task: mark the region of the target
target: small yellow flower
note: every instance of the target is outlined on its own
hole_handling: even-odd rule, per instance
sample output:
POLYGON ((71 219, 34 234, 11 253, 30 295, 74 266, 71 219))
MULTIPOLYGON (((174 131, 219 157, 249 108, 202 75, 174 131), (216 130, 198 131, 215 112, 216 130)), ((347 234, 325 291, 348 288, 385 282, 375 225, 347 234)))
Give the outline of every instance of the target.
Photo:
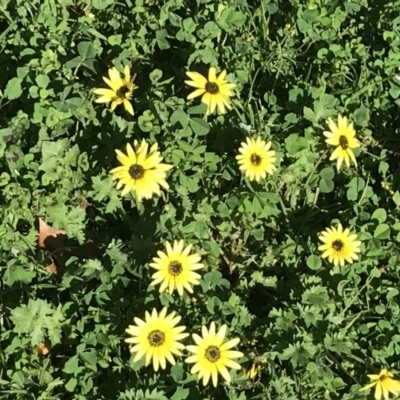
POLYGON ((340 223, 337 228, 332 227, 327 229, 321 233, 319 239, 324 243, 317 248, 323 252, 322 257, 324 258, 328 257, 329 262, 333 262, 335 266, 339 264, 343 267, 346 261, 351 264, 358 259, 357 253, 359 253, 361 242, 357 240, 357 234, 350 234, 350 230, 346 227, 345 231, 340 223))
POLYGON ((242 366, 233 360, 242 357, 243 353, 231 349, 239 343, 240 339, 236 338, 224 343, 227 327, 226 325, 222 325, 218 332, 216 332, 216 327, 214 322, 212 322, 209 329, 202 325, 202 337, 196 334, 191 335, 197 345, 190 345, 186 347, 188 351, 195 354, 186 359, 185 362, 190 363, 195 363, 191 370, 192 374, 198 373, 198 379, 203 379, 203 385, 206 386, 211 378, 215 388, 218 382, 218 373, 220 373, 227 383, 231 381, 231 376, 227 368, 231 368, 239 370, 242 366))
POLYGON ((106 77, 102 77, 105 82, 111 89, 98 88, 93 90, 94 93, 101 96, 94 101, 97 103, 107 103, 111 102, 111 109, 113 112, 118 105, 123 104, 126 111, 132 115, 134 115, 134 111, 130 100, 132 93, 138 87, 134 85, 133 80, 130 75, 130 70, 128 66, 125 66, 124 71, 124 78, 121 78, 120 74, 115 67, 109 69, 109 79, 106 77))
POLYGON ((337 168, 339 171, 344 161, 349 168, 351 160, 357 167, 357 163, 352 149, 360 147, 360 142, 355 138, 356 133, 352 123, 348 123, 347 118, 340 115, 338 115, 338 124, 336 125, 329 117, 327 121, 330 131, 324 131, 323 133, 327 138, 326 143, 337 147, 336 148, 329 159, 333 160, 337 159, 337 168))
POLYGON ((258 361, 257 361, 253 363, 249 369, 246 374, 247 377, 252 380, 261 375, 262 369, 262 364, 258 361))
POLYGON ((367 375, 372 382, 367 385, 359 390, 362 391, 367 390, 375 386, 375 393, 374 398, 377 400, 381 400, 383 394, 384 400, 389 400, 389 394, 393 394, 396 397, 400 395, 400 382, 392 378, 395 376, 386 369, 382 369, 379 375, 375 374, 367 375))
POLYGON ((197 72, 186 72, 187 76, 193 80, 189 81, 185 81, 185 83, 197 89, 187 97, 189 100, 202 95, 202 99, 201 101, 207 105, 206 115, 214 113, 217 107, 222 114, 226 113, 226 109, 231 109, 231 104, 230 99, 233 95, 232 90, 236 85, 225 80, 226 74, 226 70, 223 70, 217 78, 216 74, 216 70, 214 67, 210 67, 207 79, 197 72))
POLYGON ((136 354, 133 361, 135 362, 144 356, 146 357, 146 366, 150 364, 151 360, 153 361, 153 367, 156 372, 160 366, 162 370, 166 368, 166 361, 169 361, 172 365, 176 364, 173 355, 181 356, 182 354, 180 350, 184 349, 184 345, 179 341, 190 335, 188 333, 184 333, 186 326, 176 326, 181 320, 181 316, 175 316, 175 311, 167 315, 167 309, 165 306, 159 314, 154 307, 151 314, 147 311, 145 313, 145 321, 135 317, 134 321, 137 325, 130 325, 125 331, 133 337, 124 340, 134 346, 129 350, 136 354))
POLYGON ((112 180, 118 180, 117 189, 125 185, 121 195, 123 196, 131 191, 135 193, 137 200, 140 202, 143 198, 150 199, 154 193, 160 196, 160 185, 168 190, 169 186, 165 180, 166 176, 166 172, 174 166, 161 163, 163 159, 159 152, 157 143, 153 144, 149 151, 147 142, 144 140, 139 144, 135 139, 134 144, 134 149, 129 143, 126 148, 127 152, 126 156, 122 151, 116 150, 117 157, 122 165, 111 170, 112 180))
POLYGON ((151 268, 158 270, 152 277, 153 279, 151 285, 156 285, 161 283, 159 290, 162 292, 166 290, 171 294, 176 289, 181 297, 185 288, 189 293, 193 293, 192 285, 198 285, 201 276, 194 271, 201 269, 204 267, 200 262, 201 258, 197 253, 189 254, 193 245, 189 244, 185 249, 183 240, 179 241, 174 241, 173 246, 168 242, 166 242, 166 253, 159 251, 157 252, 158 257, 152 258, 154 262, 149 264, 151 268))
POLYGON ((275 162, 276 162, 275 151, 271 150, 271 142, 266 142, 259 137, 255 140, 248 137, 245 142, 242 142, 239 151, 241 154, 236 156, 240 170, 244 171, 249 180, 256 180, 257 182, 265 178, 267 174, 273 174, 276 169, 275 162))

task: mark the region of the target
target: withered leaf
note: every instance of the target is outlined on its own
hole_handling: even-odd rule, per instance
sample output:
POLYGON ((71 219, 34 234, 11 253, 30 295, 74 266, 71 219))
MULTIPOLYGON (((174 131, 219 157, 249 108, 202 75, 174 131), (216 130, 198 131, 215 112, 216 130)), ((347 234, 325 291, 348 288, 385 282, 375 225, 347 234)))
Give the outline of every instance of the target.
POLYGON ((63 275, 65 271, 65 264, 70 257, 74 256, 82 260, 89 258, 93 259, 101 257, 103 250, 101 247, 89 239, 84 244, 77 246, 66 246, 65 242, 68 237, 66 231, 62 230, 55 230, 40 218, 37 220, 37 228, 39 233, 38 244, 39 248, 49 252, 52 262, 45 267, 46 270, 59 276, 63 275))

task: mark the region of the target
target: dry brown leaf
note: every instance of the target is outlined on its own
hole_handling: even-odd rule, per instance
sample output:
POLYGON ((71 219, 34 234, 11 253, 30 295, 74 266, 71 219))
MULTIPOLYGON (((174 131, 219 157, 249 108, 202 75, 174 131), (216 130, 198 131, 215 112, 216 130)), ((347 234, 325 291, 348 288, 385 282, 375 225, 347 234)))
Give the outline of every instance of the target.
POLYGON ((49 250, 48 248, 51 243, 57 248, 63 245, 67 237, 66 231, 62 230, 55 230, 40 218, 38 220, 38 224, 37 228, 39 233, 38 240, 38 244, 41 249, 45 249, 49 250))
POLYGON ((65 271, 65 264, 70 257, 74 256, 82 260, 88 258, 92 259, 101 257, 103 250, 101 247, 89 239, 83 244, 79 246, 66 246, 65 242, 68 237, 66 231, 62 230, 55 230, 40 218, 38 219, 37 228, 39 233, 38 246, 43 250, 47 250, 50 254, 52 262, 45 267, 46 270, 59 276, 62 276, 65 271))
POLYGON ((52 263, 46 266, 45 269, 46 270, 52 273, 56 274, 57 272, 57 267, 53 261, 52 263))

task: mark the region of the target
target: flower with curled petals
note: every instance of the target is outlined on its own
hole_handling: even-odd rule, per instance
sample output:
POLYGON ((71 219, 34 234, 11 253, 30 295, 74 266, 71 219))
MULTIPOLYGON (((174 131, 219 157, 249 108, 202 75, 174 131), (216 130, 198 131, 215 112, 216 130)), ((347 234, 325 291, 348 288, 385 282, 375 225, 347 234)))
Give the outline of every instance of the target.
POLYGON ((337 159, 337 168, 339 171, 344 161, 349 168, 351 160, 356 167, 357 165, 356 159, 352 149, 360 147, 360 142, 355 138, 356 133, 352 123, 348 123, 347 117, 338 116, 338 124, 336 125, 330 117, 327 121, 330 131, 324 131, 323 133, 326 138, 326 143, 336 147, 329 159, 333 160, 337 159))
POLYGON ((243 356, 242 352, 230 350, 240 342, 239 338, 224 342, 227 329, 227 325, 222 325, 220 329, 216 333, 216 324, 212 322, 209 329, 202 325, 202 337, 196 334, 191 335, 196 345, 190 345, 186 347, 193 355, 188 357, 185 361, 187 363, 194 363, 191 372, 193 374, 198 373, 198 378, 202 380, 205 387, 211 379, 215 388, 218 382, 218 373, 222 376, 225 381, 231 382, 231 376, 228 368, 239 370, 242 367, 237 362, 232 360, 243 356))
POLYGON ((121 78, 120 74, 115 67, 108 69, 109 78, 105 77, 102 78, 111 89, 101 88, 97 88, 92 91, 100 97, 95 100, 96 103, 107 103, 111 102, 111 109, 113 112, 118 105, 123 104, 125 109, 129 114, 134 115, 134 111, 130 99, 133 92, 137 87, 133 82, 134 77, 131 78, 129 66, 125 66, 124 71, 124 77, 121 78))
POLYGON ((217 107, 222 114, 226 113, 226 109, 231 109, 230 97, 234 96, 232 90, 236 85, 225 80, 226 74, 226 70, 223 70, 217 78, 216 74, 216 70, 214 67, 210 67, 208 74, 208 79, 197 72, 187 71, 186 75, 193 80, 186 80, 185 84, 197 88, 187 97, 189 100, 202 95, 202 102, 207 105, 206 116, 214 113, 217 107))
POLYGON ((367 375, 372 382, 359 390, 362 391, 366 390, 375 387, 375 391, 374 398, 377 400, 381 400, 382 396, 383 396, 385 400, 389 400, 389 394, 393 394, 396 397, 400 395, 400 381, 393 379, 394 375, 386 369, 382 369, 379 374, 373 374, 367 375))
POLYGON ((185 288, 189 293, 193 293, 192 285, 198 285, 201 277, 198 273, 194 272, 195 271, 204 268, 203 264, 199 263, 201 259, 198 253, 190 254, 193 245, 189 244, 185 249, 183 240, 177 241, 175 240, 172 247, 169 242, 166 242, 166 253, 159 251, 157 252, 158 257, 153 258, 153 263, 149 264, 149 266, 159 271, 154 273, 152 277, 153 279, 151 285, 156 285, 161 283, 159 290, 163 293, 167 288, 170 295, 176 289, 181 297, 185 288))
POLYGON ((145 356, 146 360, 146 367, 152 360, 154 370, 157 372, 160 366, 162 370, 166 368, 166 361, 173 365, 175 364, 174 355, 181 356, 181 351, 185 347, 180 341, 190 335, 184 332, 186 328, 185 326, 176 326, 181 320, 181 316, 175 316, 175 311, 167 315, 167 309, 165 306, 159 314, 154 307, 151 314, 147 310, 145 313, 145 319, 144 321, 136 317, 134 319, 135 325, 130 325, 125 331, 132 336, 124 341, 132 345, 130 349, 131 353, 135 353, 134 362, 145 356))

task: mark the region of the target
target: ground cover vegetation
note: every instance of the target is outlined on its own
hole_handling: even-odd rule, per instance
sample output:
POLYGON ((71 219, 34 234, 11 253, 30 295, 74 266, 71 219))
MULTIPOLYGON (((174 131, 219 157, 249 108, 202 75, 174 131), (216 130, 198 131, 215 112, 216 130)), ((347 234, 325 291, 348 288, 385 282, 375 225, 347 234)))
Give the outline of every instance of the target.
POLYGON ((73 399, 137 400, 232 399, 386 399, 400 395, 400 350, 399 265, 400 233, 399 209, 400 1, 334 0, 225 0, 0 0, 0 399, 34 400, 73 399))

